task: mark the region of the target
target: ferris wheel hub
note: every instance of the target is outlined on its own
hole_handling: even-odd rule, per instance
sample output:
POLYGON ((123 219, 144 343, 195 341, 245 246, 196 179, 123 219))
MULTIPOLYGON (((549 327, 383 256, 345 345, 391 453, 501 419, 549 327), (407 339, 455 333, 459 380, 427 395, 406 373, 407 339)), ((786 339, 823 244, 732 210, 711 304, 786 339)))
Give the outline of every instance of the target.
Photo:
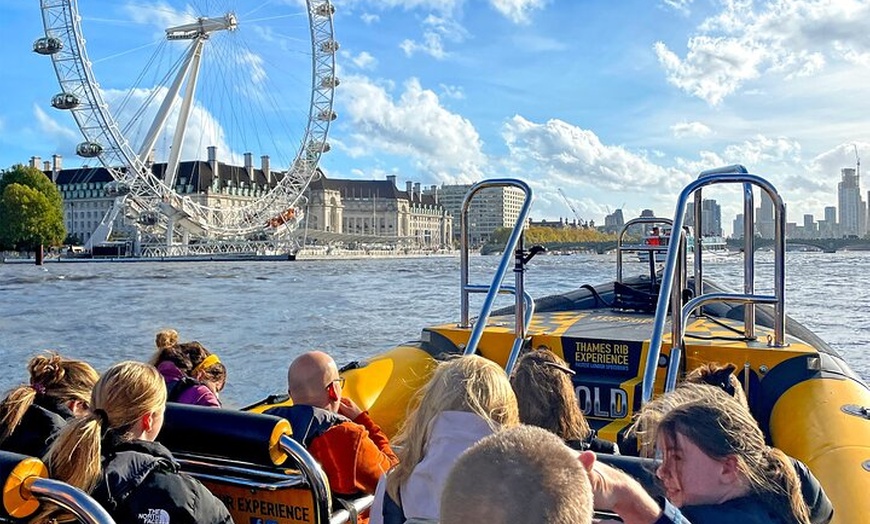
POLYGON ((193 40, 198 38, 207 37, 212 33, 223 30, 230 31, 235 31, 238 27, 238 19, 234 13, 229 13, 222 17, 204 17, 198 18, 196 22, 181 25, 168 28, 165 31, 167 40, 193 40))

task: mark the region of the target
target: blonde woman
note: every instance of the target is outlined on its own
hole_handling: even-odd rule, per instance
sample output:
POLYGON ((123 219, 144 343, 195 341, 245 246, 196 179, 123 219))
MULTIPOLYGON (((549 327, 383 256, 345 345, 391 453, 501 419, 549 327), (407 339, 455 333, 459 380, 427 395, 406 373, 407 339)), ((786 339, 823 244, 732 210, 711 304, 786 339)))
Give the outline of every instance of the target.
POLYGON ((225 505, 196 480, 179 471, 169 450, 154 440, 162 428, 167 395, 163 378, 152 365, 129 361, 111 366, 93 388, 91 413, 72 422, 61 432, 45 457, 51 476, 88 492, 107 509, 116 522, 200 523, 204 524, 231 523, 232 519, 225 505))
POLYGON ((87 412, 91 391, 99 377, 96 371, 86 362, 62 357, 54 352, 32 357, 28 364, 29 384, 19 386, 9 392, 0 405, 0 449, 33 456, 41 457, 47 449, 51 438, 72 418, 87 412))
POLYGON ((422 389, 416 409, 411 412, 401 433, 397 438, 399 465, 379 481, 371 514, 371 524, 438 519, 441 492, 450 469, 461 453, 483 438, 503 428, 516 426, 519 422, 516 399, 504 370, 493 362, 478 356, 464 356, 440 364, 429 383, 422 389))

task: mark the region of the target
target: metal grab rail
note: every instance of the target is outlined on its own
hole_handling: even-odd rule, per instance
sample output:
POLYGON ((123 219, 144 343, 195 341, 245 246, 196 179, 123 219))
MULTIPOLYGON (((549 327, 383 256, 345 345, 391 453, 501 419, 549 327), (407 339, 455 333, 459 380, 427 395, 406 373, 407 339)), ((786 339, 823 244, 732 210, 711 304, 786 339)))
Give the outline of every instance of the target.
POLYGON ((661 252, 665 252, 670 244, 670 240, 673 235, 663 238, 668 238, 668 245, 633 245, 625 246, 624 243, 625 236, 631 226, 639 224, 659 224, 672 227, 673 221, 667 218, 659 217, 637 217, 624 224, 617 238, 617 259, 616 263, 617 273, 617 281, 621 283, 623 274, 622 268, 623 264, 623 252, 648 252, 650 257, 650 266, 651 280, 655 274, 655 253, 661 252))
MULTIPOLYGON (((772 303, 774 307, 774 335, 771 346, 784 347, 785 319, 784 305, 785 301, 785 207, 781 197, 773 185, 761 177, 751 174, 742 165, 733 165, 702 172, 697 178, 685 187, 678 198, 672 229, 683 230, 686 206, 689 196, 695 194, 696 226, 700 225, 700 190, 707 185, 730 183, 742 184, 743 189, 746 226, 744 237, 744 294, 722 294, 705 296, 701 294, 703 284, 702 257, 700 248, 695 254, 695 285, 697 297, 687 304, 686 308, 680 309, 681 289, 674 286, 679 255, 679 243, 669 244, 658 297, 652 333, 642 383, 642 402, 646 404, 652 397, 656 372, 660 356, 669 299, 674 310, 671 334, 674 348, 682 341, 684 334, 682 311, 692 305, 687 313, 714 299, 706 300, 711 296, 720 302, 727 298, 747 303, 744 319, 744 337, 754 338, 754 303, 772 303), (774 297, 754 295, 754 252, 753 247, 754 227, 753 186, 768 194, 774 206, 775 250, 774 273, 774 297)), ((668 371, 668 381, 672 387, 676 380, 677 366, 672 355, 668 371)), ((696 247, 700 247, 699 235, 695 235, 696 247)))
POLYGON ((524 267, 522 241, 524 229, 530 212, 533 197, 531 188, 524 181, 513 179, 491 179, 478 182, 472 186, 463 201, 460 218, 461 235, 460 266, 461 316, 460 327, 470 328, 469 295, 473 292, 479 292, 480 286, 469 284, 469 236, 468 211, 474 196, 483 189, 495 187, 515 187, 523 191, 525 195, 524 201, 505 248, 499 264, 491 283, 486 289, 486 295, 479 315, 474 325, 463 354, 470 355, 475 353, 491 313, 495 298, 502 290, 502 282, 512 257, 516 255, 515 276, 516 281, 513 291, 516 298, 515 305, 515 340, 506 370, 509 374, 512 366, 526 337, 527 327, 525 309, 526 295, 523 278, 524 267))
POLYGON ((304 446, 285 434, 278 439, 282 450, 295 460, 304 476, 311 484, 315 506, 315 522, 319 524, 326 524, 331 522, 332 512, 332 496, 327 477, 321 466, 312 456, 304 446))
POLYGON ((70 512, 81 522, 88 524, 115 524, 114 520, 106 510, 90 496, 83 491, 66 483, 48 478, 34 477, 25 480, 25 489, 29 490, 38 500, 51 502, 70 512))

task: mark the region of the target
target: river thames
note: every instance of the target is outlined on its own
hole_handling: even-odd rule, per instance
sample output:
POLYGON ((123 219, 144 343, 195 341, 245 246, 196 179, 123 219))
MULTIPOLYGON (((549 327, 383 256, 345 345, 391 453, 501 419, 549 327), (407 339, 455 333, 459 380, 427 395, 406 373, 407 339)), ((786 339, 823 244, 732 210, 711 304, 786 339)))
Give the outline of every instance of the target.
MULTIPOLYGON (((423 326, 459 319, 459 257, 275 262, 121 263, 48 264, 44 266, 0 264, 0 349, 3 355, 0 389, 4 391, 26 379, 26 359, 44 349, 57 349, 65 355, 87 360, 101 371, 117 360, 148 360, 154 351, 154 333, 165 327, 177 328, 183 340, 198 340, 221 357, 229 369, 229 382, 223 394, 227 406, 240 406, 272 393, 286 391, 286 366, 299 353, 315 347, 330 352, 340 364, 370 356, 401 342, 417 339, 423 326)), ((864 354, 870 345, 870 303, 868 299, 870 253, 848 252, 831 254, 798 252, 787 254, 786 277, 787 314, 809 327, 836 349, 865 380, 870 376, 870 359, 864 354)), ((535 297, 614 279, 614 255, 536 256, 526 274, 526 289, 535 297)), ((705 276, 734 289, 742 289, 742 259, 734 255, 733 260, 705 265, 705 276)), ((471 283, 488 283, 499 257, 472 256, 471 283)), ((759 253, 756 265, 758 291, 771 291, 772 254, 759 253)), ((628 264, 626 276, 643 271, 642 264, 628 264)))

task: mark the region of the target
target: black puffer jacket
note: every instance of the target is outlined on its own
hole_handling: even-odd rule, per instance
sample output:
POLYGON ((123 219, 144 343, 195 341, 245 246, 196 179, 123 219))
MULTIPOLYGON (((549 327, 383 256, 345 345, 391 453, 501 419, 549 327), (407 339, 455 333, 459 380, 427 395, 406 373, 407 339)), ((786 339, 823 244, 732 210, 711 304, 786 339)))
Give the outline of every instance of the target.
POLYGON ((3 442, 0 449, 41 458, 47 450, 53 438, 73 415, 64 402, 41 395, 37 395, 32 405, 28 408, 17 427, 3 442))
POLYGON ((137 440, 118 443, 104 442, 103 476, 92 494, 95 499, 103 505, 117 522, 128 524, 224 524, 233 522, 226 506, 199 482, 188 475, 180 472, 169 450, 159 443, 137 440))

